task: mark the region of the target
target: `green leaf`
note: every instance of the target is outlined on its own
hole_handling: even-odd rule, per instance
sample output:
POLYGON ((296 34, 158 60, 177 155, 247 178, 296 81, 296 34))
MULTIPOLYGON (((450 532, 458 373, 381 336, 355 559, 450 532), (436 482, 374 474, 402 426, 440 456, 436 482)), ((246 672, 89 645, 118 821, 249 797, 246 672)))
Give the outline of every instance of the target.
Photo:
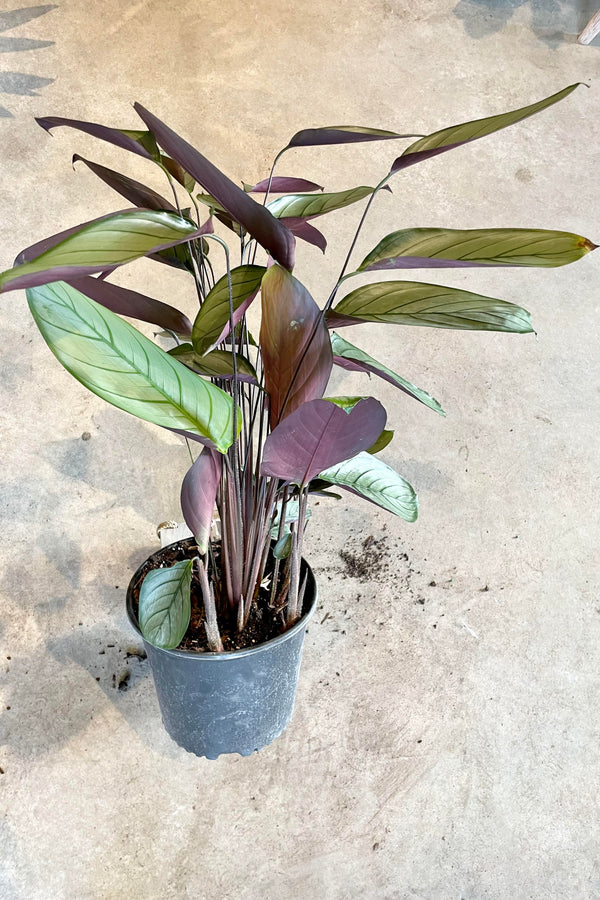
MULTIPOLYGON (((194 322, 192 337, 193 346, 197 353, 202 356, 218 343, 223 337, 229 323, 230 312, 229 301, 229 286, 226 274, 215 285, 208 294, 194 322)), ((234 311, 253 298, 259 290, 263 276, 266 271, 265 267, 254 265, 242 265, 231 270, 231 286, 234 311)))
POLYGON ((291 531, 288 530, 277 542, 273 550, 273 554, 274 558, 280 560, 288 557, 291 551, 292 545, 292 536, 291 531))
POLYGON ((573 84, 541 101, 503 114, 467 122, 437 131, 413 143, 396 159, 391 168, 391 174, 413 164, 487 135, 516 123, 543 110, 566 97, 580 85, 573 84))
POLYGON ((160 154, 160 163, 178 183, 182 185, 187 192, 191 194, 196 184, 195 179, 185 171, 183 167, 168 155, 160 154))
POLYGON ((356 368, 376 375, 396 386, 442 416, 445 416, 445 412, 437 401, 427 392, 415 386, 376 360, 368 354, 339 336, 335 331, 330 334, 335 363, 336 357, 350 361, 351 366, 355 364, 356 368))
POLYGON ((133 260, 185 240, 199 231, 196 225, 175 214, 164 211, 142 210, 133 210, 102 218, 87 225, 30 261, 0 274, 0 291, 12 289, 16 286, 31 287, 41 283, 40 276, 44 275, 46 282, 98 271, 108 267, 126 264, 133 260))
POLYGON ((174 649, 179 645, 188 628, 191 612, 190 590, 193 567, 193 559, 178 561, 168 568, 152 569, 145 577, 140 590, 138 615, 140 628, 143 636, 150 644, 163 649, 174 649))
POLYGON ((366 452, 362 452, 354 457, 319 473, 318 479, 338 486, 346 488, 381 507, 401 517, 410 523, 417 519, 418 511, 417 497, 411 485, 390 467, 377 458, 366 452))
POLYGON ((533 332, 529 313, 520 307, 508 302, 445 286, 405 281, 391 281, 363 286, 348 294, 335 309, 333 313, 364 321, 386 322, 396 324, 425 326, 463 330, 478 330, 523 333, 533 332))
POLYGON ((393 438, 394 434, 394 430, 388 430, 384 429, 378 439, 366 452, 374 454, 379 452, 389 445, 393 438))
POLYGON ((328 401, 343 409, 347 412, 349 412, 362 400, 368 398, 364 396, 342 396, 334 397, 329 396, 322 398, 328 401))
POLYGON ((130 324, 67 284, 57 282, 27 290, 27 297, 32 314, 44 338, 52 351, 66 369, 87 388, 113 405, 140 418, 167 428, 182 430, 210 439, 221 453, 232 444, 233 399, 216 386, 199 378, 145 337, 130 324))
MULTIPOLYGON (((204 356, 199 356, 195 351, 192 345, 188 343, 184 343, 168 351, 169 355, 176 358, 186 366, 199 374, 212 377, 226 377, 233 376, 233 357, 231 352, 226 350, 212 350, 204 356)), ((238 374, 257 381, 257 375, 250 361, 240 354, 236 354, 236 364, 238 374)))
POLYGON ((435 228, 415 228, 397 231, 386 236, 363 261, 358 268, 357 272, 382 269, 430 267, 493 266, 529 266, 550 267, 561 266, 575 261, 597 247, 591 241, 579 235, 566 232, 536 229, 514 229, 504 228, 459 230, 435 228))
POLYGON ((160 152, 153 134, 149 131, 139 130, 130 130, 120 129, 121 134, 131 138, 138 143, 146 150, 155 161, 160 160, 160 152))
POLYGON ((278 198, 267 204, 267 208, 276 218, 291 217, 313 218, 335 210, 343 208, 361 200, 373 193, 376 188, 361 186, 349 190, 332 193, 323 193, 316 195, 311 193, 299 194, 289 194, 278 198))

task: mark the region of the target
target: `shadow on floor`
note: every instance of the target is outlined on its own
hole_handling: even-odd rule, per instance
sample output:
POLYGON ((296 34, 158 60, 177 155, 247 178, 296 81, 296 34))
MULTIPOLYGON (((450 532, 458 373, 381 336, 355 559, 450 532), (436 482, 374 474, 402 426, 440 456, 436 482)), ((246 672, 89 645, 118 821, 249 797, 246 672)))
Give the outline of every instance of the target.
MULTIPOLYGON (((538 0, 460 0, 454 9, 455 15, 462 20, 467 34, 475 39, 481 39, 500 31, 509 23, 515 13, 522 8, 530 10, 533 31, 542 42, 554 49, 566 42, 573 42, 599 7, 598 0, 538 0)), ((595 39, 592 46, 600 46, 600 37, 595 39)))

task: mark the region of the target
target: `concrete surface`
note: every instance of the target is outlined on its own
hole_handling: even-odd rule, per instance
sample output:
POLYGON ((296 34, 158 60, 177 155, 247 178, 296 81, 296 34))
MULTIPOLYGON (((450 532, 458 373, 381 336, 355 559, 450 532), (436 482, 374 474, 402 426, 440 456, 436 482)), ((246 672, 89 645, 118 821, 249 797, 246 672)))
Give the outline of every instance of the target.
MULTIPOLYGON (((352 339, 441 400, 449 415, 445 421, 381 383, 371 387, 385 403, 398 437, 385 456, 419 488, 422 517, 411 527, 357 500, 315 508, 306 550, 320 577, 322 611, 309 632, 295 719, 284 737, 255 757, 199 761, 173 745, 162 729, 151 679, 126 621, 123 598, 130 571, 157 545, 155 525, 179 514, 177 489, 188 459, 178 440, 112 409, 80 388, 53 360, 29 317, 23 294, 2 298, 2 621, 1 900, 104 900, 140 896, 156 900, 409 900, 580 900, 600 897, 599 822, 600 603, 598 596, 598 304, 599 258, 593 256, 557 271, 467 271, 423 276, 523 303, 533 314, 538 338, 364 326, 352 339), (385 543, 385 558, 371 584, 348 577, 338 550, 356 553, 369 535, 385 543)), ((574 43, 597 3, 504 0, 236 2, 228 0, 171 3, 61 0, 29 19, 5 4, 2 13, 1 268, 27 243, 123 205, 86 170, 70 171, 73 151, 146 178, 146 163, 65 129, 49 137, 34 124, 33 115, 62 115, 135 128, 134 99, 162 116, 238 179, 264 178, 272 154, 300 127, 351 122, 408 131, 425 131, 533 102, 576 80, 592 84, 532 121, 402 173, 391 196, 382 197, 356 255, 394 228, 412 225, 561 227, 600 238, 598 167, 599 46, 574 43)), ((280 172, 314 178, 334 190, 375 181, 397 153, 389 144, 290 153, 280 172)), ((332 252, 302 248, 298 272, 322 302, 336 274, 357 210, 351 209, 323 221, 332 252)), ((120 274, 120 282, 168 299, 188 286, 184 279, 143 262, 120 274)), ((337 392, 368 391, 365 380, 339 372, 337 392)))

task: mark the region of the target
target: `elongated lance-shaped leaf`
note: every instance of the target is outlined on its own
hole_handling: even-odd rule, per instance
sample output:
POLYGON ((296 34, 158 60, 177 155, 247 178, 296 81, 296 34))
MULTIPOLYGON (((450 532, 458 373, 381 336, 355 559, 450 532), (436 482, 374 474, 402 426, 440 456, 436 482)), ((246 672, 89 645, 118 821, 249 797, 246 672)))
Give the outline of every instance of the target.
POLYGON ((327 246, 327 241, 323 234, 305 219, 300 217, 283 217, 281 220, 294 235, 304 241, 318 247, 324 253, 327 246))
POLYGON ((27 297, 32 315, 51 350, 66 369, 87 388, 113 405, 140 418, 168 428, 189 432, 210 440, 221 453, 226 451, 233 439, 233 399, 219 388, 197 376, 150 341, 127 322, 64 282, 27 289, 27 297))
POLYGON ((255 201, 191 145, 159 119, 138 103, 133 106, 163 149, 185 169, 199 184, 219 201, 236 222, 245 228, 272 257, 284 267, 291 270, 294 264, 295 239, 293 235, 271 215, 267 209, 255 201))
POLYGON ((81 161, 105 183, 122 196, 137 207, 156 210, 165 210, 174 213, 178 212, 175 206, 168 200, 147 186, 120 173, 85 158, 77 154, 73 154, 72 163, 81 161))
POLYGON ((135 259, 190 240, 200 236, 206 232, 209 223, 199 228, 192 222, 172 213, 147 210, 130 210, 82 225, 80 229, 30 261, 0 274, 0 292, 31 287, 54 281, 66 280, 103 271, 108 268, 123 265, 135 259))
MULTIPOLYGON (((48 250, 90 225, 112 219, 114 216, 132 212, 130 208, 105 215, 70 228, 33 244, 21 251, 15 259, 14 266, 18 266, 35 259, 48 250)), ((190 270, 190 256, 186 246, 182 244, 177 244, 172 247, 153 253, 147 254, 148 258, 177 268, 190 270)), ((210 217, 200 229, 203 235, 214 232, 212 221, 210 217)), ((113 266, 102 270, 102 277, 108 274, 118 266, 113 266)), ((208 247, 204 241, 203 252, 207 255, 208 247)))
MULTIPOLYGON (((169 354, 192 370, 199 374, 211 377, 230 379, 234 376, 233 357, 231 351, 223 350, 213 350, 203 356, 199 356, 194 350, 192 344, 185 343, 169 350, 169 354)), ((257 375, 250 361, 240 354, 236 352, 236 368, 239 379, 249 383, 257 383, 257 375)))
POLYGON ((388 235, 367 255, 358 268, 357 272, 377 270, 487 266, 522 266, 555 267, 574 262, 598 246, 586 238, 572 233, 537 229, 514 229, 504 228, 459 230, 435 228, 415 228, 397 231, 388 235))
POLYGON ((273 194, 282 193, 320 191, 324 190, 323 186, 302 178, 282 176, 273 176, 275 177, 265 179, 254 185, 243 183, 243 187, 246 192, 255 193, 264 193, 268 192, 273 194))
POLYGON ((140 590, 138 618, 141 632, 146 641, 155 646, 164 649, 174 649, 179 645, 187 630, 191 614, 191 599, 190 595, 193 566, 193 560, 187 559, 175 563, 170 567, 151 570, 145 577, 140 590))
POLYGON ((335 332, 331 332, 331 341, 334 364, 351 371, 361 371, 370 374, 374 374, 397 387, 441 415, 446 415, 439 403, 428 393, 416 387, 384 365, 376 360, 364 351, 348 342, 335 332))
POLYGON ((282 267, 275 265, 268 269, 263 279, 261 292, 262 314, 260 340, 265 379, 265 388, 269 395, 270 424, 273 429, 280 420, 307 401, 322 397, 332 370, 332 355, 330 339, 321 312, 306 288, 282 267))
POLYGON ((314 146, 352 143, 420 137, 420 135, 412 134, 401 134, 391 131, 358 126, 342 126, 328 126, 319 128, 305 129, 298 132, 291 138, 286 148, 304 146, 314 146))
POLYGON ((54 127, 67 126, 82 131, 116 146, 127 150, 148 159, 156 159, 158 155, 158 149, 152 135, 149 131, 122 130, 83 121, 59 117, 38 117, 35 121, 49 133, 54 127))
POLYGON ((503 114, 471 121, 439 130, 413 143, 396 159, 391 168, 391 174, 414 164, 485 136, 516 123, 541 111, 568 96, 579 84, 573 84, 541 101, 503 114))
POLYGON ((77 279, 72 279, 68 282, 80 292, 115 313, 150 323, 182 335, 191 335, 192 323, 185 315, 175 308, 160 301, 137 292, 90 276, 85 276, 77 279))
POLYGON ((533 331, 528 311, 511 303, 462 290, 438 285, 404 281, 391 281, 366 285, 348 294, 334 310, 333 317, 337 327, 359 321, 372 321, 463 330, 477 330, 525 333, 533 331))
POLYGON ((199 551, 203 555, 207 552, 216 497, 221 478, 223 465, 223 456, 209 448, 204 448, 198 457, 186 474, 182 484, 180 501, 185 522, 195 537, 199 551))
MULTIPOLYGON (((230 309, 229 304, 229 281, 225 274, 208 293, 194 323, 192 335, 192 343, 197 354, 202 356, 223 340, 229 332, 230 309)), ((231 288, 235 325, 239 321, 258 292, 263 277, 266 271, 265 267, 254 265, 242 265, 231 270, 231 288)))
POLYGON ((267 207, 274 216, 278 218, 299 217, 311 219, 348 206, 363 199, 373 193, 375 189, 367 186, 360 186, 352 189, 334 193, 310 194, 291 194, 280 197, 268 203, 267 207))
POLYGON ((19 266, 29 262, 37 258, 50 249, 56 246, 69 237, 78 233, 84 228, 91 225, 109 220, 118 215, 132 212, 132 209, 125 209, 101 216, 87 222, 79 224, 56 234, 43 239, 31 245, 19 252, 14 261, 14 266, 19 266))
POLYGON ((360 399, 348 412, 339 406, 326 400, 313 400, 303 404, 283 420, 268 436, 264 444, 262 474, 274 476, 303 487, 323 470, 353 456, 361 450, 365 450, 376 441, 385 427, 386 413, 382 405, 373 398, 360 399))
POLYGON ((367 452, 361 452, 349 460, 328 468, 319 473, 319 480, 344 488, 403 518, 410 523, 417 519, 418 511, 417 497, 412 486, 389 466, 367 452))

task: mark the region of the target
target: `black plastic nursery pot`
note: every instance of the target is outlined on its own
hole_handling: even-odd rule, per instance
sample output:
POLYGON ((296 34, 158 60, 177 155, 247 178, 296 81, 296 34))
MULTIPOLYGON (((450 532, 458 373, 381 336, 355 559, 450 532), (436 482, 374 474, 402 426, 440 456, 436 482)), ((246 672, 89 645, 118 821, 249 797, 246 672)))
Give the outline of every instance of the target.
POLYGON ((236 753, 247 756, 269 744, 284 731, 292 716, 306 627, 317 605, 317 587, 313 572, 306 561, 302 560, 301 579, 306 578, 302 618, 285 633, 257 646, 231 652, 196 652, 162 649, 149 644, 143 637, 139 628, 134 588, 140 581, 148 562, 160 561, 161 555, 177 545, 173 544, 154 554, 137 570, 128 587, 126 603, 129 620, 143 641, 153 676, 164 725, 170 737, 186 750, 199 756, 215 759, 221 754, 236 753))

